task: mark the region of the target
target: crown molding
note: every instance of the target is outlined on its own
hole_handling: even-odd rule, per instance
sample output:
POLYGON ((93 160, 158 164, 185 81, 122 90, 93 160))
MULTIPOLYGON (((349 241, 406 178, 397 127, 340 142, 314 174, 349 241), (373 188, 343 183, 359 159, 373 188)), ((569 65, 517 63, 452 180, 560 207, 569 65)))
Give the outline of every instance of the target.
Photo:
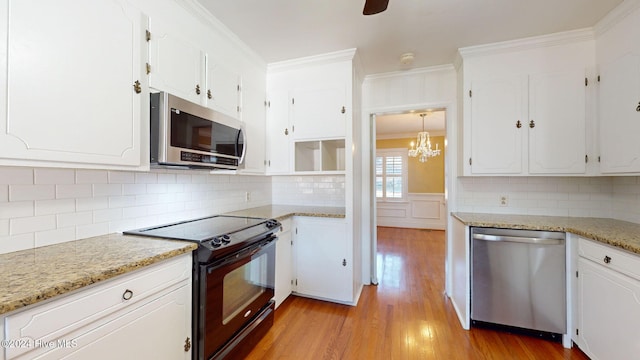
POLYGON ((482 56, 515 51, 528 50, 537 48, 546 47, 569 44, 584 41, 590 41, 595 39, 595 35, 593 27, 575 30, 519 39, 474 46, 459 48, 458 52, 463 59, 476 56, 482 56))
POLYGON ((453 71, 455 70, 453 64, 445 64, 443 65, 439 65, 408 70, 402 71, 396 71, 376 74, 366 75, 364 80, 371 80, 389 78, 412 75, 438 72, 453 71))
POLYGON ((612 10, 599 21, 594 27, 595 34, 599 35, 607 31, 626 17, 632 13, 640 8, 640 0, 626 0, 612 10))
POLYGON ((270 73, 293 70, 297 69, 304 68, 310 65, 320 65, 333 63, 343 61, 357 62, 358 67, 360 59, 356 57, 357 48, 348 49, 332 52, 311 56, 298 58, 277 62, 267 64, 267 71, 270 73))
POLYGON ((241 50, 250 60, 253 63, 263 69, 266 68, 266 62, 251 48, 245 43, 223 23, 215 17, 212 13, 196 0, 175 0, 177 4, 181 6, 191 14, 213 30, 222 34, 241 50))

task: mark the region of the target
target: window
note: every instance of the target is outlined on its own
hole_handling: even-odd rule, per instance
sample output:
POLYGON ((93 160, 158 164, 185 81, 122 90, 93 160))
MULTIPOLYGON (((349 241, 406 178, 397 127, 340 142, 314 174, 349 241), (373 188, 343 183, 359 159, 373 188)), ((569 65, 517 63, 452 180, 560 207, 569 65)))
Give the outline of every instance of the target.
POLYGON ((376 198, 383 200, 403 200, 407 191, 407 149, 379 149, 376 154, 376 161, 375 165, 376 175, 375 183, 376 189, 376 198))

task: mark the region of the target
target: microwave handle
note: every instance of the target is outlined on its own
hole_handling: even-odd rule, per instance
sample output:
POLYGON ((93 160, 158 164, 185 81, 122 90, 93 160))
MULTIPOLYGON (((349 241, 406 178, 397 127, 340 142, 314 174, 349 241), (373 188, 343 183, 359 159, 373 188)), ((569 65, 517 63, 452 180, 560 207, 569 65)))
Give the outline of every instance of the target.
POLYGON ((243 143, 242 149, 242 153, 239 160, 238 165, 239 166, 244 163, 244 159, 246 154, 247 141, 246 137, 246 133, 244 124, 240 126, 240 135, 242 138, 242 145, 243 143))

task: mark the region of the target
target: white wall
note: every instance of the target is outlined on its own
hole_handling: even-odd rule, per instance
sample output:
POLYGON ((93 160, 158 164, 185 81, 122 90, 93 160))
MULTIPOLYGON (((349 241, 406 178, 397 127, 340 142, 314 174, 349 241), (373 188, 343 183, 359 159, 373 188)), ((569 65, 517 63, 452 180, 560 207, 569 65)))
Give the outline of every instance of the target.
POLYGON ((154 170, 150 172, 137 172, 36 168, 0 167, 0 253, 4 253, 132 229, 271 204, 271 178, 262 176, 212 175, 205 171, 154 170), (246 191, 250 192, 250 201, 246 201, 246 191))

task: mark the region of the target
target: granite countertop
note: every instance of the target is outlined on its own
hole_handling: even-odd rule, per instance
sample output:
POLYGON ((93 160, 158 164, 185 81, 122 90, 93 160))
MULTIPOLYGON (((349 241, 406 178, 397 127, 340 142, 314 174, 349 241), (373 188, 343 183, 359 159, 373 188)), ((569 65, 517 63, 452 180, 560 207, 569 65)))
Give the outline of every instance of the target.
POLYGON ((292 216, 305 216, 314 217, 337 218, 345 218, 345 208, 343 207, 306 206, 288 205, 272 205, 253 208, 227 213, 224 215, 231 215, 277 219, 278 220, 282 220, 292 216))
POLYGON ((83 287, 100 281, 108 279, 181 254, 193 251, 198 246, 193 243, 116 234, 100 236, 0 255, 0 315, 83 287))
POLYGON ((474 213, 452 213, 453 216, 469 226, 537 230, 569 232, 590 239, 621 248, 640 255, 640 224, 618 220, 603 218, 566 217, 548 216, 520 215, 474 213))

